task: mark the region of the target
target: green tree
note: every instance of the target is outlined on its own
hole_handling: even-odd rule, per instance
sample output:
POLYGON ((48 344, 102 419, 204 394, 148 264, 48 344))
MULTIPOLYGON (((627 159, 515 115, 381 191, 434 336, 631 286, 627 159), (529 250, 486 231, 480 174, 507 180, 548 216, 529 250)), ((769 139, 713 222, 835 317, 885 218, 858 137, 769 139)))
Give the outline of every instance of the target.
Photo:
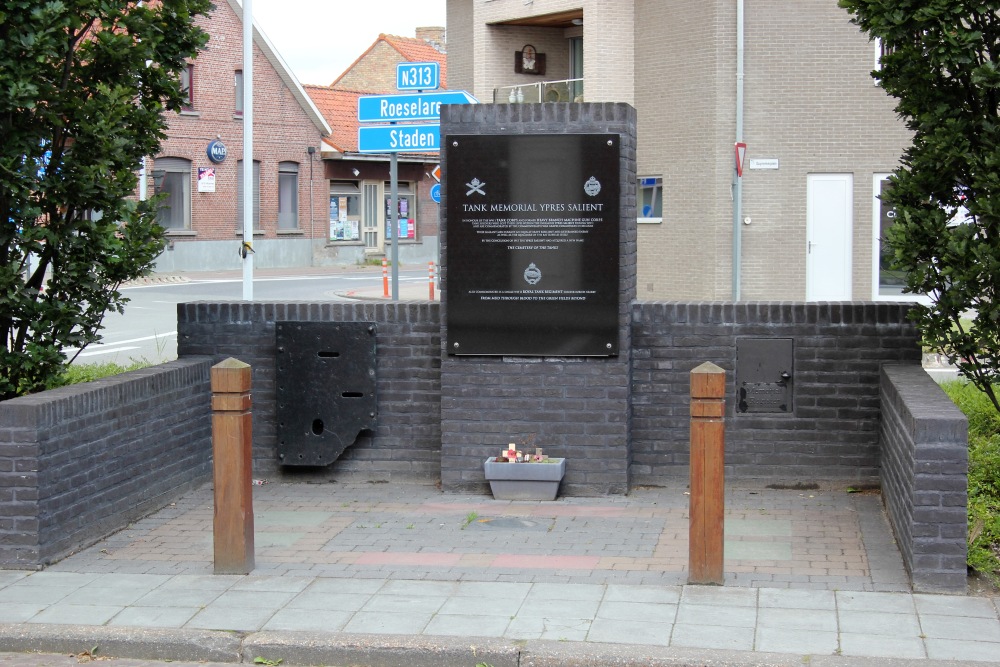
POLYGON ((148 270, 163 247, 162 230, 156 225, 155 202, 134 199, 141 157, 156 153, 166 131, 164 111, 179 110, 183 101, 179 72, 207 41, 207 36, 193 21, 211 8, 210 0, 5 0, 0 6, 0 333, 6 345, 0 351, 0 400, 44 389, 67 363, 63 348, 80 348, 99 340, 103 317, 109 310, 121 312, 126 301, 118 287, 148 270))
POLYGON ((885 91, 897 99, 896 110, 914 136, 891 180, 892 186, 883 197, 896 210, 896 221, 886 234, 893 268, 906 273, 905 292, 932 296, 932 305, 916 307, 912 314, 927 344, 946 355, 970 381, 987 394, 997 411, 1000 407, 993 386, 1000 374, 1000 229, 1000 3, 965 0, 839 0, 839 5, 851 12, 853 22, 883 45, 881 69, 872 73, 885 91))

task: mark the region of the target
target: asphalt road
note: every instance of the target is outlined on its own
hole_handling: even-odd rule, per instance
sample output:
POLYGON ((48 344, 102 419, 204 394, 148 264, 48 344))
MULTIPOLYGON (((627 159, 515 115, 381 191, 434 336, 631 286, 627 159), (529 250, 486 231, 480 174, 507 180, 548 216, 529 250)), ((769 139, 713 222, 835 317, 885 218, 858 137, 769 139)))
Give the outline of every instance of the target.
MULTIPOLYGON (((123 314, 107 313, 102 343, 88 346, 74 360, 75 364, 112 362, 126 366, 134 360, 144 360, 155 363, 177 359, 177 303, 198 301, 241 301, 243 292, 242 274, 236 272, 209 274, 203 273, 164 278, 162 282, 124 287, 122 291, 130 300, 123 314)), ((382 284, 382 268, 330 269, 328 273, 291 273, 276 275, 254 275, 253 294, 255 301, 346 301, 351 299, 341 295, 358 290, 377 288, 382 284)), ((400 270, 399 283, 428 280, 426 270, 400 270)), ((71 359, 75 350, 66 350, 71 359)))

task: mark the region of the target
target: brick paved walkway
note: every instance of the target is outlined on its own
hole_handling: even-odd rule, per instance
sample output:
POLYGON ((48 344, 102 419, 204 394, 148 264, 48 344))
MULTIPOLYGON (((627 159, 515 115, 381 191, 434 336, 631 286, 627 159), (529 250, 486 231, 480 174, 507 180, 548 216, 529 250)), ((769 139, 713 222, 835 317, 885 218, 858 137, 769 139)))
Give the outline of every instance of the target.
MULTIPOLYGON (((448 495, 427 486, 380 484, 268 484, 254 487, 256 575, 293 573, 329 577, 470 581, 656 584, 672 585, 686 583, 688 517, 686 491, 675 489, 639 489, 626 497, 568 498, 538 503, 495 501, 487 497, 448 495)), ((876 495, 849 494, 844 490, 806 491, 735 488, 727 491, 725 572, 727 585, 874 591, 907 591, 909 584, 876 495)), ((208 574, 212 572, 212 490, 207 486, 95 546, 52 567, 49 571, 110 572, 145 574, 208 574)))

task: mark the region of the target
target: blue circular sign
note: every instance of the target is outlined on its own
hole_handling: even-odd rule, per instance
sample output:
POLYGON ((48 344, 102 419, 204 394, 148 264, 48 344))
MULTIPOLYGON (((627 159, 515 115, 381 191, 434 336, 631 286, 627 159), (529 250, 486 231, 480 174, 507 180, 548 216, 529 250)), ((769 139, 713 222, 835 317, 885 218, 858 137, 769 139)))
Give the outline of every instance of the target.
POLYGON ((207 154, 209 159, 214 163, 221 163, 227 158, 227 147, 219 140, 212 140, 207 147, 207 154))
POLYGON ((433 201, 440 204, 441 194, 441 184, 434 184, 430 190, 430 195, 433 201))

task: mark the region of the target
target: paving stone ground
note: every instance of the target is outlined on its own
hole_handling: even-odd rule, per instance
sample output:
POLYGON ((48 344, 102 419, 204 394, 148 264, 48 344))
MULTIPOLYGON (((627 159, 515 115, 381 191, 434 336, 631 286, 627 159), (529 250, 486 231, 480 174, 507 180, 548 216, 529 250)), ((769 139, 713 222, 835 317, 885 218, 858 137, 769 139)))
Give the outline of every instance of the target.
MULTIPOLYGON (((366 642, 459 640, 459 652, 470 637, 527 655, 536 641, 575 642, 585 650, 737 651, 762 656, 827 656, 1000 663, 1000 611, 993 597, 913 594, 877 494, 850 494, 845 489, 791 490, 729 487, 726 492, 725 586, 687 585, 688 497, 684 488, 639 488, 626 497, 561 498, 553 502, 508 502, 487 497, 443 494, 433 486, 390 484, 269 484, 254 486, 255 570, 246 576, 213 575, 212 490, 210 485, 41 572, 0 571, 0 652, 56 643, 62 628, 99 633, 200 633, 241 642, 244 657, 269 650, 277 636, 287 664, 317 664, 293 660, 293 638, 312 632, 307 646, 364 637, 366 642), (22 638, 34 632, 48 638, 28 645, 22 638)), ((193 659, 182 650, 168 657, 180 661, 193 659)))

